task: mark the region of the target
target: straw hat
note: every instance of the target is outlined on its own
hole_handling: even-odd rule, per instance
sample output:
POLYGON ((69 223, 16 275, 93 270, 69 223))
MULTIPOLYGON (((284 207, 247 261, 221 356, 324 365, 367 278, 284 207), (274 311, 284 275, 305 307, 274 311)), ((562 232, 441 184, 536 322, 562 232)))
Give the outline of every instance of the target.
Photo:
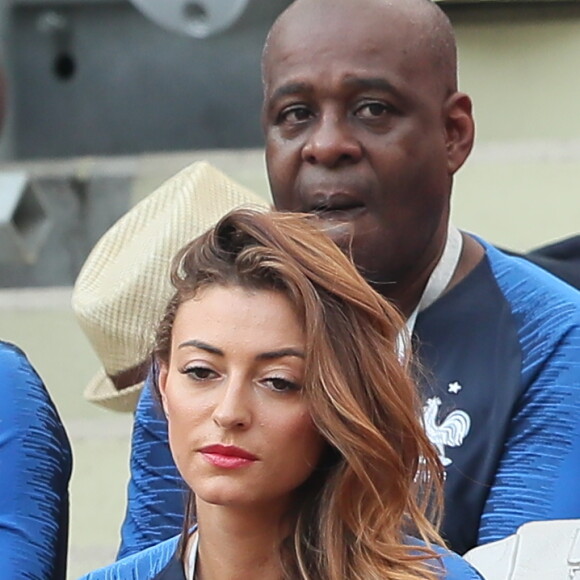
POLYGON ((171 259, 181 247, 210 228, 227 212, 241 205, 268 206, 266 201, 228 178, 206 162, 197 162, 184 169, 131 209, 105 233, 90 253, 75 283, 72 300, 72 306, 79 323, 103 365, 103 369, 90 382, 84 392, 85 399, 117 411, 134 411, 146 372, 148 355, 153 343, 154 331, 173 292, 169 279, 171 259))

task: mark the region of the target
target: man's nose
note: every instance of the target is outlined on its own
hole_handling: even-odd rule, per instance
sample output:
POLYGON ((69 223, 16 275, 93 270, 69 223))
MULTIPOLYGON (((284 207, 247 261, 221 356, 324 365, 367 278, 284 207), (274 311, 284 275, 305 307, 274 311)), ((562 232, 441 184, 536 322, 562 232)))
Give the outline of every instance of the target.
POLYGON ((341 118, 336 115, 325 115, 314 125, 302 150, 302 161, 313 164, 321 164, 328 167, 334 167, 358 162, 362 156, 362 146, 355 136, 353 129, 346 118, 341 118))
POLYGON ((251 393, 242 380, 233 377, 223 384, 221 389, 216 393, 218 397, 214 409, 212 416, 214 423, 223 429, 243 429, 250 426, 252 417, 251 406, 251 393))

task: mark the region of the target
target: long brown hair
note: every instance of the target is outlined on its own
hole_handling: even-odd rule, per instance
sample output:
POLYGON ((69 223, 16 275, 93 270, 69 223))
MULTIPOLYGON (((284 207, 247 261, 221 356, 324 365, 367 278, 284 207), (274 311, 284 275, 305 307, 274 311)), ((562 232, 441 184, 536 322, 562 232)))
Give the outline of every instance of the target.
MULTIPOLYGON (((302 488, 292 533, 281 545, 280 552, 285 578, 309 580, 403 580, 436 578, 437 558, 429 543, 442 543, 437 531, 442 495, 442 466, 421 425, 421 403, 409 369, 409 358, 400 351, 398 338, 405 322, 394 307, 367 284, 349 260, 317 226, 313 216, 236 209, 224 217, 215 227, 183 248, 174 259, 171 278, 176 291, 158 328, 154 357, 167 364, 171 345, 171 331, 178 306, 211 284, 280 291, 290 300, 304 325, 306 345, 305 376, 302 390, 309 404, 313 421, 330 446, 320 465, 302 488), (410 543, 408 535, 420 538, 425 544, 410 543)), ((192 523, 194 504, 191 497, 183 529, 186 533, 192 523)))

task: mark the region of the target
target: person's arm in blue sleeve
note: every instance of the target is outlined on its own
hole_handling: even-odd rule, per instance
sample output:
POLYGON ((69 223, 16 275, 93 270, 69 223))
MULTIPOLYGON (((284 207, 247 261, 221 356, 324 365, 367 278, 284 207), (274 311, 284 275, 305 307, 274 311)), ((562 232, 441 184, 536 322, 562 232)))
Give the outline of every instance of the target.
POLYGON ((130 465, 131 475, 128 487, 128 498, 126 515, 121 530, 121 545, 116 558, 120 559, 149 547, 180 533, 183 525, 185 501, 186 497, 185 485, 175 466, 169 449, 166 419, 155 398, 152 388, 152 373, 150 373, 144 387, 135 413, 131 449, 130 465))
POLYGON ((580 518, 580 495, 578 488, 580 477, 580 325, 572 325, 557 341, 545 357, 541 350, 548 340, 539 340, 524 358, 523 370, 530 378, 530 384, 515 409, 510 432, 480 523, 478 544, 484 544, 514 534, 519 526, 529 521, 580 518))
POLYGON ((466 561, 458 555, 452 552, 443 552, 442 562, 445 570, 443 574, 440 576, 441 580, 484 580, 483 576, 473 567, 466 561))
MULTIPOLYGON (((469 563, 459 555, 445 547, 437 545, 430 545, 431 549, 438 555, 438 559, 428 560, 428 564, 431 569, 436 572, 436 577, 440 580, 484 580, 480 573, 469 563)), ((413 537, 408 537, 408 541, 410 545, 417 546, 425 546, 423 541, 413 537)))
POLYGON ((69 441, 56 409, 41 380, 21 350, 9 344, 0 341, 0 568, 0 578, 8 580, 64 580, 66 576, 69 512, 68 488, 72 467, 72 456, 69 441))

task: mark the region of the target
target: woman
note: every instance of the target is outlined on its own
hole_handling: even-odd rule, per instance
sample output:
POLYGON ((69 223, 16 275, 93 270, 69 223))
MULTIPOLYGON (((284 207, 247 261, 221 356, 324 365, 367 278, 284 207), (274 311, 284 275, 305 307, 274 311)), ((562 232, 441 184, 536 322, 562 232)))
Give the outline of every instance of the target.
POLYGON ((238 210, 224 217, 214 228, 178 252, 171 275, 176 291, 158 328, 154 358, 158 371, 158 395, 168 420, 170 447, 179 470, 191 491, 183 534, 87 576, 92 580, 106 578, 188 579, 385 579, 400 580, 480 577, 462 560, 435 545, 442 543, 435 529, 440 507, 442 468, 420 424, 420 405, 403 351, 403 321, 392 306, 371 289, 340 250, 312 222, 312 217, 238 210))

